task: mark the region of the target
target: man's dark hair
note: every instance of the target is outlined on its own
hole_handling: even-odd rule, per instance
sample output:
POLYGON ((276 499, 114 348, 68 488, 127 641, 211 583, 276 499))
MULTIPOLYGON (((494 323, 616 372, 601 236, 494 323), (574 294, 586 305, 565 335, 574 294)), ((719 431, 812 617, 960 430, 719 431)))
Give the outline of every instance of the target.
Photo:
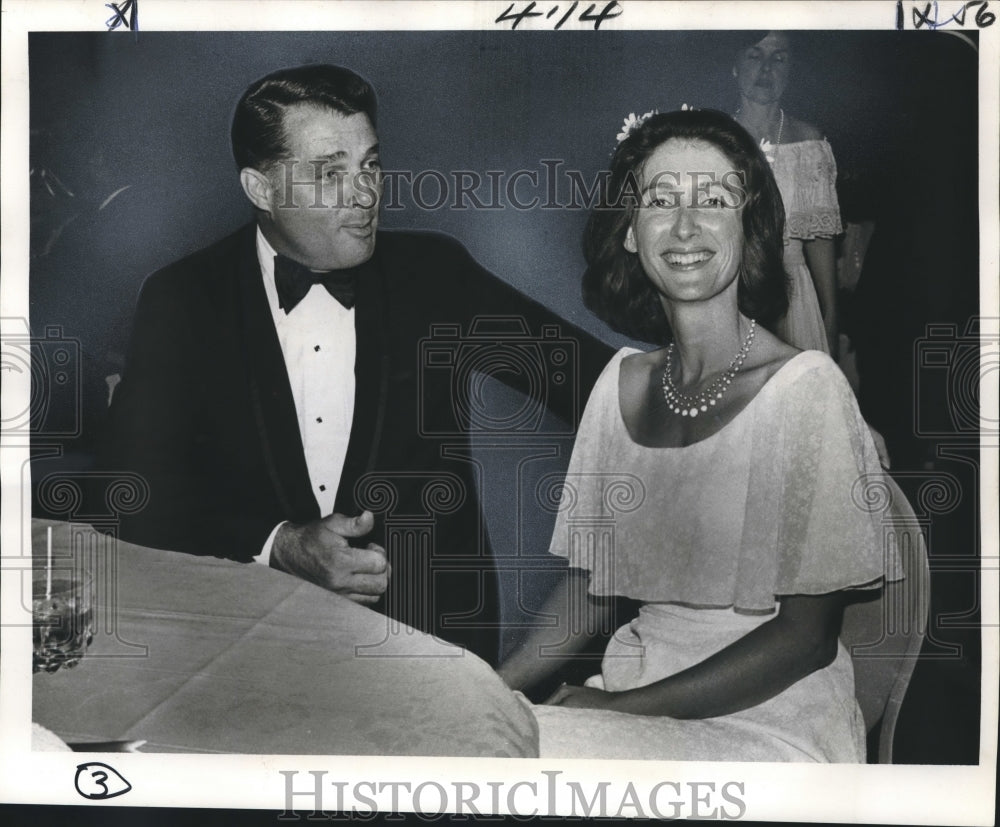
POLYGON ((314 64, 276 71, 254 82, 244 93, 237 104, 231 127, 232 151, 239 169, 249 167, 261 170, 286 156, 287 150, 284 123, 284 111, 295 104, 311 104, 346 116, 361 113, 366 114, 374 127, 376 123, 376 95, 370 84, 351 70, 331 64, 314 64))
POLYGON ((616 330, 649 343, 664 344, 673 338, 657 291, 644 272, 637 254, 626 251, 623 243, 637 207, 638 188, 645 162, 661 144, 672 139, 703 142, 716 148, 731 161, 742 182, 742 254, 738 280, 738 299, 740 311, 768 327, 783 316, 788 308, 787 276, 783 268, 784 211, 781 197, 768 162, 749 134, 727 114, 712 110, 686 110, 650 116, 619 144, 612 159, 605 197, 591 213, 584 234, 584 253, 588 266, 581 281, 585 305, 616 330))

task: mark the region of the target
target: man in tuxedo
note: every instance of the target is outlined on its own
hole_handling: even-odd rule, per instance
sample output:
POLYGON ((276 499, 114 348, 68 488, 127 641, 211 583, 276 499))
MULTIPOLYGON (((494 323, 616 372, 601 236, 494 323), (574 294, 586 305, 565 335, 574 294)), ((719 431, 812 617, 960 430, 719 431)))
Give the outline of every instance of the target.
MULTIPOLYGON (((255 212, 254 223, 148 277, 141 290, 123 379, 113 398, 104 467, 141 473, 149 487, 148 502, 119 525, 122 538, 146 545, 271 565, 469 648, 493 663, 497 660, 499 612, 495 569, 476 493, 466 417, 457 401, 459 369, 443 385, 421 360, 421 343, 444 329, 460 334, 450 343, 456 360, 477 316, 513 317, 523 322, 539 359, 554 355, 539 337, 566 345, 558 360, 577 375, 546 382, 540 393, 550 410, 571 420, 611 353, 607 347, 573 328, 478 265, 457 242, 441 235, 378 231, 381 185, 374 91, 366 81, 341 66, 313 65, 278 71, 252 84, 237 105, 230 135, 243 189, 255 212)), ((514 383, 527 377, 515 363, 496 375, 514 383)))

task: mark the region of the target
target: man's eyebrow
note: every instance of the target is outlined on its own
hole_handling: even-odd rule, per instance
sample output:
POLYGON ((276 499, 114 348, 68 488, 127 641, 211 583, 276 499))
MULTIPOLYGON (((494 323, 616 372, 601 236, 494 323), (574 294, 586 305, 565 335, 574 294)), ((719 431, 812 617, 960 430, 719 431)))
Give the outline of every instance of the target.
POLYGON ((319 161, 339 161, 345 159, 349 153, 343 150, 333 152, 318 155, 312 160, 319 161))
MULTIPOLYGON (((345 150, 338 150, 333 152, 317 155, 314 161, 335 162, 345 160, 350 154, 345 150)), ((377 143, 365 150, 364 157, 368 157, 380 153, 379 145, 377 143)))

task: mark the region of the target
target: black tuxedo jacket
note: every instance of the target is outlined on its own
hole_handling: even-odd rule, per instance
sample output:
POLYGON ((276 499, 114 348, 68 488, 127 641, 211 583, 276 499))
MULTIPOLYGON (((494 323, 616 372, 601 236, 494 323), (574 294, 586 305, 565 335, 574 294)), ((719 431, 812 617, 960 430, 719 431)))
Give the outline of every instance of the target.
MULTIPOLYGON (((403 621, 464 645, 491 661, 496 660, 498 615, 495 573, 476 493, 475 468, 468 458, 469 404, 463 387, 473 366, 528 391, 565 420, 579 412, 611 349, 576 329, 479 266, 457 241, 425 233, 379 232, 372 264, 359 284, 356 308, 356 396, 352 431, 335 510, 351 516, 368 507, 377 515, 373 540, 386 547, 394 570, 382 610, 403 621), (492 338, 482 330, 498 323, 475 319, 484 316, 512 317, 524 324, 502 323, 514 336, 492 338)), ((271 530, 282 520, 305 522, 322 516, 311 489, 293 399, 257 262, 254 224, 148 277, 141 291, 123 380, 115 392, 102 464, 106 470, 136 471, 148 481, 149 499, 140 511, 124 517, 119 528, 122 538, 150 546, 247 561, 260 552, 271 530)))

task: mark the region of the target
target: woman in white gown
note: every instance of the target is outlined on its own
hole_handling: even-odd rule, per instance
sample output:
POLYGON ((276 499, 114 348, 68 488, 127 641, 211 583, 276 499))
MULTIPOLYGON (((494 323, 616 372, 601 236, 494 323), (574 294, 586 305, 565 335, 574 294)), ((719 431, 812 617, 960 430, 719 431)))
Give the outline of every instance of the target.
POLYGON ((864 727, 855 699, 851 660, 838 638, 846 594, 853 589, 875 589, 900 576, 898 560, 884 554, 881 520, 859 501, 857 483, 868 475, 883 476, 875 449, 844 376, 824 353, 794 349, 767 329, 786 310, 786 283, 781 263, 783 213, 776 183, 756 142, 725 113, 692 110, 655 115, 633 126, 614 154, 609 181, 610 208, 595 209, 587 228, 584 295, 589 307, 619 331, 668 346, 648 353, 625 348, 610 362, 588 401, 564 487, 550 552, 568 558, 567 587, 556 590, 547 609, 560 623, 536 630, 499 670, 511 687, 528 688, 556 670, 600 622, 610 595, 624 595, 644 603, 638 617, 618 631, 605 652, 601 673, 582 686, 562 686, 544 705, 534 706, 542 756, 695 760, 864 761, 864 727))
POLYGON ((781 99, 787 87, 793 56, 788 34, 772 30, 737 51, 733 71, 740 94, 735 118, 760 144, 773 170, 783 201, 786 215, 784 264, 791 280, 788 313, 776 330, 787 342, 800 349, 824 350, 837 358, 838 323, 836 301, 837 290, 834 239, 843 231, 835 186, 837 171, 832 148, 817 128, 794 117, 781 107, 781 99))

